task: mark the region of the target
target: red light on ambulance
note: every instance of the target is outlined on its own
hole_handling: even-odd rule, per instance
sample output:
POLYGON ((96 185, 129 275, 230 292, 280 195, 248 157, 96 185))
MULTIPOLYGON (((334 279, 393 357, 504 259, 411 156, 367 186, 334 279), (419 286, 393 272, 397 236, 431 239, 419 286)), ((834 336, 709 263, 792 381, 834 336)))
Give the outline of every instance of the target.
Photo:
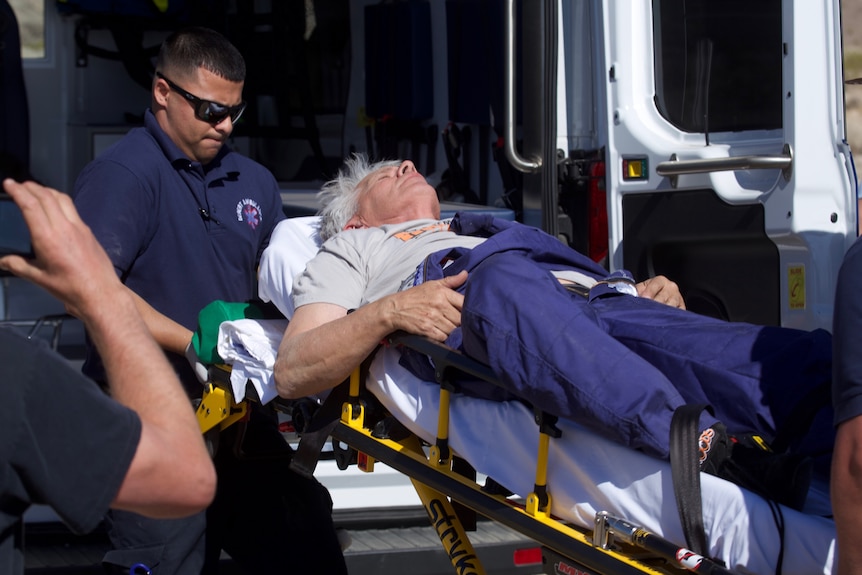
POLYGON ((602 262, 608 255, 608 227, 607 200, 605 188, 605 163, 601 161, 590 165, 588 192, 588 256, 596 262, 602 262))

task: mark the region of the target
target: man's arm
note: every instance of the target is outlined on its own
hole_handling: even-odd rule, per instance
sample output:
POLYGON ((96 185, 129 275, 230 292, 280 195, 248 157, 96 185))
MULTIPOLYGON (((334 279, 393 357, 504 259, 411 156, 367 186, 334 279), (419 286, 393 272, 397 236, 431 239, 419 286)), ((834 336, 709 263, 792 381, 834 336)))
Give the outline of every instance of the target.
POLYGON ((370 303, 348 314, 346 309, 337 305, 321 303, 305 305, 298 308, 289 323, 279 348, 274 373, 277 388, 281 397, 294 398, 306 396, 334 387, 344 380, 359 363, 366 358, 387 335, 399 330, 428 337, 441 342, 459 325, 463 296, 454 290, 466 281, 467 273, 462 272, 456 276, 428 282, 370 303))
POLYGON ((859 544, 858 538, 862 524, 862 418, 860 406, 860 396, 862 388, 862 357, 859 340, 862 323, 862 300, 859 296, 862 279, 862 239, 856 241, 845 254, 838 275, 836 286, 833 319, 833 376, 832 401, 838 424, 832 460, 831 479, 831 498, 837 537, 838 573, 842 575, 862 573, 862 548, 859 544))
POLYGON ((113 503, 115 507, 158 517, 178 517, 196 512, 206 507, 213 498, 215 487, 215 472, 186 395, 171 367, 142 320, 130 291, 120 282, 108 257, 77 212, 68 196, 31 182, 20 184, 5 179, 4 187, 20 207, 31 233, 35 259, 10 256, 0 259, 0 267, 41 286, 63 302, 69 312, 82 320, 103 357, 111 395, 114 399, 137 412, 142 422, 141 438, 134 457, 113 503))
POLYGON ((156 310, 146 301, 130 289, 126 288, 134 301, 138 312, 143 319, 148 329, 162 349, 178 354, 183 355, 193 336, 193 332, 182 325, 156 310))
POLYGON ((832 462, 831 479, 831 488, 832 506, 837 535, 838 551, 838 575, 862 574, 862 547, 858 543, 859 533, 862 533, 862 416, 858 416, 842 422, 838 428, 832 462))

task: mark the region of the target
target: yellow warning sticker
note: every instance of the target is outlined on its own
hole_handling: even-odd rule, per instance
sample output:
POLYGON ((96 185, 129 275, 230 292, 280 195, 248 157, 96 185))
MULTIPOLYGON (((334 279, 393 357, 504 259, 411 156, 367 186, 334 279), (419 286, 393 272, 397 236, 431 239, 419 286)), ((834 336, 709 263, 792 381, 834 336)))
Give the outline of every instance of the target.
POLYGON ((805 269, 804 265, 793 265, 788 267, 788 282, 789 308, 792 310, 801 310, 805 309, 805 269))
POLYGON ((375 124, 375 119, 372 117, 367 115, 365 107, 361 106, 358 111, 357 120, 358 126, 364 128, 369 127, 373 127, 375 124))

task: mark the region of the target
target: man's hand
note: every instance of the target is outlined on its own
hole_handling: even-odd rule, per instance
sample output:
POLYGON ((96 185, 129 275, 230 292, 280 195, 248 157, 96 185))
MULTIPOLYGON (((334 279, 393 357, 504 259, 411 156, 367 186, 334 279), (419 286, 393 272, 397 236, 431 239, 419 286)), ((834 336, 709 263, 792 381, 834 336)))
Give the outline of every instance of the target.
POLYGON ((360 307, 350 314, 342 306, 326 303, 316 303, 299 306, 289 323, 279 348, 274 368, 274 377, 280 396, 287 398, 298 398, 321 392, 337 385, 379 345, 383 338, 398 330, 428 337, 436 341, 444 341, 451 331, 460 325, 463 296, 456 291, 468 278, 465 270, 456 276, 431 281, 385 297, 360 307))
POLYGON ((639 283, 636 286, 639 297, 651 299, 664 304, 681 309, 686 309, 684 301, 677 284, 666 277, 659 275, 639 283))
POLYGON ((141 422, 141 431, 134 457, 112 502, 113 507, 156 517, 183 517, 207 508, 214 496, 216 484, 215 471, 187 397, 173 369, 149 332, 138 312, 130 291, 121 283, 109 258, 88 227, 80 218, 69 196, 32 182, 18 183, 6 178, 2 185, 19 207, 30 231, 34 259, 14 255, 0 258, 0 267, 43 287, 65 304, 68 311, 81 319, 102 357, 112 399, 138 412, 141 422))
POLYGON ((3 183, 4 190, 11 196, 20 208, 31 234, 31 240, 35 258, 29 259, 15 255, 0 257, 0 268, 39 285, 64 302, 69 313, 81 317, 90 313, 106 298, 123 288, 108 257, 85 223, 80 218, 69 196, 32 182, 19 183, 7 178, 3 183))
POLYGON ((410 333, 424 336, 436 341, 444 341, 453 330, 460 326, 464 296, 455 290, 465 283, 468 274, 465 270, 455 276, 447 277, 440 280, 433 280, 390 296, 387 301, 386 316, 391 323, 392 331, 401 330, 410 333))

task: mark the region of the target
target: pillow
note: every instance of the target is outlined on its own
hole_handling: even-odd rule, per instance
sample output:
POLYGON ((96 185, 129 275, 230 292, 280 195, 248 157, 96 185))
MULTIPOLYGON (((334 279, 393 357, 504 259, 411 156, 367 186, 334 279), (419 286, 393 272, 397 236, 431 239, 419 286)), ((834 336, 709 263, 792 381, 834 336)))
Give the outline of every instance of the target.
POLYGON ((316 215, 303 217, 289 218, 278 223, 274 229, 268 246, 262 254, 258 274, 258 296, 265 302, 272 302, 286 318, 290 319, 294 311, 293 301, 291 295, 294 277, 298 276, 305 269, 307 262, 315 256, 321 244, 319 233, 320 218, 316 215))

